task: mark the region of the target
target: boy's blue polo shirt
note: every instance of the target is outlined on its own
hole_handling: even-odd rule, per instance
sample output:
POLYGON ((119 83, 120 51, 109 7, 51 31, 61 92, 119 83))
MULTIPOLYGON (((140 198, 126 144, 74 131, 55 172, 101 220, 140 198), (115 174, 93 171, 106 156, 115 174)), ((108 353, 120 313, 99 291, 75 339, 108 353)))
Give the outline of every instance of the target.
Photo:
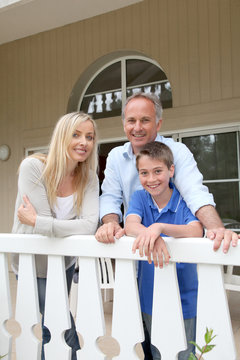
MULTIPOLYGON (((142 224, 147 227, 157 222, 182 225, 187 224, 198 219, 193 215, 178 191, 173 184, 169 185, 174 189, 170 200, 166 207, 160 212, 154 203, 150 194, 145 190, 140 190, 133 193, 126 216, 132 214, 140 216, 142 224)), ((177 263, 177 273, 181 298, 183 314, 184 319, 189 319, 196 316, 198 281, 196 264, 182 263, 177 263)), ((154 276, 154 264, 150 264, 146 261, 139 261, 138 274, 138 278, 139 292, 142 312, 152 315, 153 290, 154 276)))

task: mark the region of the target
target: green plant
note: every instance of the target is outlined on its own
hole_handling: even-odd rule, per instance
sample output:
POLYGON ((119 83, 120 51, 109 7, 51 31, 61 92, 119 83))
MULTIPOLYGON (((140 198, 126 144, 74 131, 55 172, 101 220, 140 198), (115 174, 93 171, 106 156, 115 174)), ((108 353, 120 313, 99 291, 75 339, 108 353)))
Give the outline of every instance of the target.
POLYGON ((198 360, 202 359, 202 355, 212 350, 216 345, 210 343, 216 336, 215 334, 213 337, 213 330, 211 329, 206 328, 206 332, 204 337, 205 341, 205 345, 202 347, 201 347, 194 342, 192 341, 190 341, 190 343, 195 345, 195 347, 199 350, 200 354, 198 359, 192 352, 190 355, 188 359, 189 360, 198 360))
POLYGON ((3 359, 7 354, 3 355, 1 356, 0 354, 0 359, 3 359))

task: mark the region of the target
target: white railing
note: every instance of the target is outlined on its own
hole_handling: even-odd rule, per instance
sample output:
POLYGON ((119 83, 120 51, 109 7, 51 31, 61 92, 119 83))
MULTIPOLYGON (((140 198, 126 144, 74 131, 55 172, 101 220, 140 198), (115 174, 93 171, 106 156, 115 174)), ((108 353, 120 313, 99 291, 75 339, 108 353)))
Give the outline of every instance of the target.
MULTIPOLYGON (((78 353, 78 359, 94 360, 105 359, 105 355, 97 348, 96 339, 105 334, 105 325, 97 262, 98 257, 116 258, 112 324, 112 335, 120 344, 120 354, 115 358, 125 360, 138 359, 135 350, 135 345, 143 340, 143 334, 136 278, 135 260, 142 260, 138 254, 133 255, 131 250, 133 239, 129 237, 123 237, 114 244, 107 245, 98 243, 93 236, 74 236, 66 238, 49 238, 37 235, 0 234, 0 354, 8 354, 5 359, 11 360, 12 343, 10 334, 6 331, 5 322, 12 317, 12 306, 9 285, 8 253, 19 253, 20 257, 15 320, 21 325, 21 334, 16 340, 16 348, 17 360, 31 360, 40 359, 40 344, 33 332, 33 326, 39 322, 39 317, 35 267, 33 254, 48 254, 48 270, 45 321, 51 333, 51 340, 45 347, 45 360, 69 360, 71 350, 66 344, 62 335, 66 329, 70 327, 69 304, 67 295, 63 255, 79 257, 79 278, 76 323, 77 330, 84 338, 84 346, 78 353)), ((199 289, 198 294, 197 342, 203 345, 206 327, 214 329, 216 347, 206 355, 206 360, 236 360, 235 348, 227 300, 224 287, 222 265, 240 265, 240 248, 231 248, 227 254, 223 254, 222 250, 213 253, 212 242, 204 238, 195 238, 181 239, 165 238, 171 255, 171 262, 167 267, 155 270, 152 335, 152 343, 158 347, 164 360, 175 360, 178 352, 186 347, 181 308, 175 266, 175 262, 190 262, 198 264, 199 289)))

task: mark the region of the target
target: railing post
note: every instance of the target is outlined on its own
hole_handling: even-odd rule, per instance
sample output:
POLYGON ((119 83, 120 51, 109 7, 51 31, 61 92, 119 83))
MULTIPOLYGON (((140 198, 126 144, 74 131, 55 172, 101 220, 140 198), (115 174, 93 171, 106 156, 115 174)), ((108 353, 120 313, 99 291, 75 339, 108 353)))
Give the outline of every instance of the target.
POLYGON ((206 327, 213 329, 215 335, 217 335, 213 342, 216 346, 213 350, 206 355, 209 360, 236 360, 236 353, 233 334, 227 299, 223 281, 223 270, 221 265, 198 264, 198 277, 199 281, 198 296, 197 321, 197 342, 199 345, 204 344, 204 335, 206 331, 206 327))
POLYGON ((186 341, 181 302, 179 291, 178 282, 175 263, 170 263, 166 266, 161 269, 155 267, 154 284, 153 310, 152 327, 152 342, 159 350, 163 360, 173 359, 177 359, 178 352, 186 350, 187 346, 186 341))
POLYGON ((7 360, 11 358, 12 336, 6 331, 5 326, 6 321, 11 318, 12 314, 11 300, 10 295, 9 280, 8 271, 7 254, 0 253, 0 284, 1 282, 0 289, 0 305, 1 309, 0 314, 0 355, 2 356, 6 354, 8 355, 4 358, 7 360))
POLYGON ((16 321, 21 325, 21 334, 16 340, 16 346, 17 360, 31 360, 40 359, 40 343, 33 333, 33 327, 40 321, 36 278, 35 263, 35 259, 34 255, 28 254, 19 254, 19 261, 18 284, 17 290, 16 311, 16 321))
POLYGON ((134 349, 136 344, 143 341, 144 337, 142 323, 136 276, 136 272, 135 261, 131 260, 124 260, 116 259, 115 276, 114 299, 113 308, 112 331, 112 336, 120 343, 120 355, 116 357, 116 359, 123 360, 135 360, 139 359, 134 349))
POLYGON ((101 360, 105 359, 105 355, 100 351, 96 344, 97 338, 105 334, 105 326, 103 309, 99 277, 97 262, 97 258, 79 258, 79 278, 78 289, 77 312, 76 323, 77 329, 82 336, 84 341, 84 345, 82 349, 78 351, 78 359, 87 359, 101 360))
POLYGON ((71 327, 69 304, 68 298, 66 278, 65 262, 63 256, 56 256, 48 255, 48 268, 47 277, 46 294, 45 305, 44 324, 49 330, 51 334, 51 340, 44 347, 45 356, 46 360, 51 360, 55 359, 62 360, 71 360, 71 348, 66 343, 64 337, 65 331, 71 327))

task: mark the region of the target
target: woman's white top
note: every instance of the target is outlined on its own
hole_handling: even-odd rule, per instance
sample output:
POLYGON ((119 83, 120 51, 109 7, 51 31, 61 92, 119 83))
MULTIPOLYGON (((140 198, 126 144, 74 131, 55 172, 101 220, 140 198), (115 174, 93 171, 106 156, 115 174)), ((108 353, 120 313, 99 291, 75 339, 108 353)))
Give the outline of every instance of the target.
POLYGON ((56 203, 53 207, 53 212, 54 210, 57 219, 65 219, 69 217, 69 214, 71 214, 73 210, 74 204, 74 196, 72 193, 71 195, 64 197, 57 197, 56 199, 56 203))

